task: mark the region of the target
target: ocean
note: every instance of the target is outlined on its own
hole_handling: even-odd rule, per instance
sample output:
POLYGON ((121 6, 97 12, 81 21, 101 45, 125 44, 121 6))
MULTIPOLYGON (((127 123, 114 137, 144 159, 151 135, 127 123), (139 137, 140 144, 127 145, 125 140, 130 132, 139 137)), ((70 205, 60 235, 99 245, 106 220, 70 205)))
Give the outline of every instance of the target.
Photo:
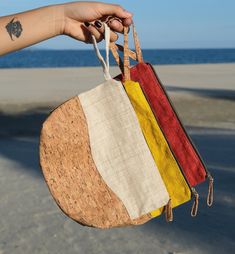
MULTIPOLYGON (((40 67, 38 68, 61 67, 78 67, 95 66, 99 66, 100 64, 93 50, 31 50, 27 49, 16 52, 0 57, 0 68, 33 68, 40 67)), ((145 49, 143 53, 145 61, 154 64, 162 65, 175 64, 198 64, 221 63, 235 63, 235 49, 167 49, 163 49, 157 50, 145 49)), ((110 62, 111 65, 116 65, 114 61, 113 57, 111 57, 110 62)), ((104 50, 100 52, 104 54, 104 50)))

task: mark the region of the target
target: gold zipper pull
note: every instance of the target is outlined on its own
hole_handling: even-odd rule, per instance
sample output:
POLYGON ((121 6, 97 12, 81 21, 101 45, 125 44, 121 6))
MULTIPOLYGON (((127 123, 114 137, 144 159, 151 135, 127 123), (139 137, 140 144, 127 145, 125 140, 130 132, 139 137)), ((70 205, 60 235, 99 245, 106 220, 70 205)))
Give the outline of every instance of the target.
POLYGON ((213 187, 214 183, 214 180, 210 173, 209 172, 207 176, 209 180, 208 194, 207 199, 207 204, 210 208, 211 207, 213 203, 214 193, 214 185, 213 187))
POLYGON ((194 200, 191 211, 191 215, 192 217, 196 217, 198 212, 199 200, 199 195, 196 191, 195 188, 191 188, 192 192, 194 196, 194 200))
POLYGON ((170 198, 165 208, 165 214, 167 223, 168 222, 172 222, 173 220, 173 211, 171 201, 171 200, 170 198))

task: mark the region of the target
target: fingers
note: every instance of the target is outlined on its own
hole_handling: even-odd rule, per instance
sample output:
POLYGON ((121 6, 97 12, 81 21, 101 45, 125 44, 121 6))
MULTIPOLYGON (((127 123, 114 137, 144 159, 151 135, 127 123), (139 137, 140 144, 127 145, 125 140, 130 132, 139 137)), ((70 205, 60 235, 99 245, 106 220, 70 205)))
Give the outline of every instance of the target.
MULTIPOLYGON (((127 11, 119 5, 107 4, 102 4, 102 7, 100 7, 100 14, 103 16, 107 15, 109 16, 113 16, 121 19, 124 26, 129 26, 131 25, 133 21, 132 20, 133 14, 127 11)), ((114 28, 118 25, 116 24, 118 23, 114 22, 114 28)), ((117 29, 121 29, 120 27, 117 29)), ((114 30, 116 31, 116 30, 115 28, 114 30)))
POLYGON ((108 24, 111 29, 117 32, 122 33, 124 29, 124 28, 121 22, 115 19, 111 20, 108 24))
POLYGON ((123 20, 123 25, 126 26, 130 26, 133 22, 132 18, 128 18, 123 20))
MULTIPOLYGON (((115 42, 118 38, 117 32, 118 33, 123 33, 124 27, 125 26, 130 26, 132 23, 132 13, 129 12, 124 9, 119 5, 112 4, 98 3, 97 10, 102 21, 105 21, 105 17, 114 17, 109 20, 111 21, 106 22, 109 26, 111 30, 110 35, 110 40, 111 42, 115 42)), ((95 21, 90 23, 86 22, 85 26, 88 31, 93 35, 94 35, 98 43, 99 42, 103 39, 104 39, 104 27, 103 23, 98 20, 95 21)))
MULTIPOLYGON (((87 22, 84 23, 84 24, 86 28, 90 33, 90 34, 94 35, 94 38, 95 36, 97 42, 99 42, 103 40, 104 38, 103 34, 94 27, 91 23, 87 22)), ((89 40, 88 42, 90 42, 89 40)))
MULTIPOLYGON (((93 35, 94 35, 98 43, 104 39, 104 28, 105 30, 103 23, 97 20, 93 23, 85 22, 84 24, 87 30, 93 35)), ((115 42, 118 38, 118 35, 114 32, 111 29, 110 34, 110 40, 111 42, 115 42)), ((87 42, 90 43, 90 40, 87 42)))
MULTIPOLYGON (((94 22, 94 25, 97 30, 102 34, 104 34, 105 30, 104 32, 105 29, 103 23, 97 20, 97 21, 94 22)), ((110 40, 111 42, 115 42, 118 38, 118 35, 116 33, 111 30, 110 31, 110 40)))

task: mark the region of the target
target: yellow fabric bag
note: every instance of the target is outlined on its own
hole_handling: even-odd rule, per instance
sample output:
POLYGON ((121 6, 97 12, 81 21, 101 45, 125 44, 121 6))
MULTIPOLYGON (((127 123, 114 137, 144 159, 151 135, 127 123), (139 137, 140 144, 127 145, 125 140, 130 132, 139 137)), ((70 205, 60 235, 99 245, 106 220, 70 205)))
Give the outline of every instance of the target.
MULTIPOLYGON (((138 82, 127 80, 124 84, 125 89, 135 111, 145 138, 163 180, 165 184, 170 197, 171 201, 172 208, 182 204, 190 200, 191 198, 191 190, 182 173, 175 159, 163 134, 148 103, 138 82)), ((163 211, 164 207, 160 208, 151 212, 152 217, 156 217, 160 215, 163 211)))

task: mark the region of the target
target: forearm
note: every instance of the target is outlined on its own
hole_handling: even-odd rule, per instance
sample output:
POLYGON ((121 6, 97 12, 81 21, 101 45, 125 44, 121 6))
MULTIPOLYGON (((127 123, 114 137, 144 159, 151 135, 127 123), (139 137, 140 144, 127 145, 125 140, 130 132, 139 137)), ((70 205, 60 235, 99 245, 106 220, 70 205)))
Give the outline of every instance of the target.
POLYGON ((39 42, 53 37, 58 35, 62 32, 63 20, 63 9, 59 4, 54 6, 50 6, 37 9, 13 15, 2 17, 0 19, 0 55, 3 55, 7 53, 21 49, 39 42))
POLYGON ((91 33, 95 36, 98 41, 103 40, 103 29, 102 24, 96 26, 96 20, 106 20, 108 16, 113 16, 123 21, 121 22, 115 20, 109 24, 111 31, 111 41, 115 41, 118 37, 115 32, 123 32, 123 26, 129 26, 132 22, 132 14, 128 12, 118 5, 95 2, 86 2, 80 1, 78 2, 74 2, 58 5, 54 5, 16 14, 3 17, 0 17, 0 55, 15 51, 61 34, 66 35, 83 42, 90 43, 91 33), (93 22, 91 26, 89 22, 93 22), (86 26, 87 22, 89 27, 86 26))

